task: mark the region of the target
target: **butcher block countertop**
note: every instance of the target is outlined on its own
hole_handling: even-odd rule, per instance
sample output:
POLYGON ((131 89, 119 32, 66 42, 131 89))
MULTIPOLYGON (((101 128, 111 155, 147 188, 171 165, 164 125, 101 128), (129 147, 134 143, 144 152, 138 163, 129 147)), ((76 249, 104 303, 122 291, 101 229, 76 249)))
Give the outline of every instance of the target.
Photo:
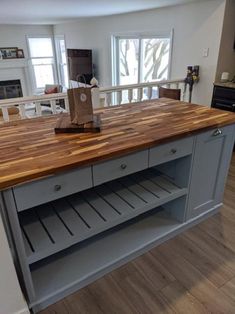
POLYGON ((0 126, 0 189, 5 189, 15 185, 77 167, 91 164, 113 158, 170 141, 192 135, 208 129, 235 123, 235 114, 224 111, 162 98, 162 99, 96 110, 101 113, 102 129, 101 133, 73 134, 54 134, 54 128, 59 115, 16 121, 0 126))

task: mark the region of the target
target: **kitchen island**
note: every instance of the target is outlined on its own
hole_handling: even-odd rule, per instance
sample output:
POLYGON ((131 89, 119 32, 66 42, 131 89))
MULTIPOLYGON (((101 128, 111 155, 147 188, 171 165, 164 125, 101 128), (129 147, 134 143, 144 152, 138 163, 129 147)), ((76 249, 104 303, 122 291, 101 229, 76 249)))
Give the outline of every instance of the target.
POLYGON ((120 106, 99 110, 102 122, 102 132, 97 134, 55 134, 54 129, 58 116, 49 117, 13 122, 0 127, 0 174, 1 206, 10 243, 14 251, 15 260, 30 307, 36 312, 93 281, 139 255, 217 212, 222 204, 223 192, 232 152, 235 134, 235 114, 205 107, 167 99, 161 99, 141 103, 120 106))

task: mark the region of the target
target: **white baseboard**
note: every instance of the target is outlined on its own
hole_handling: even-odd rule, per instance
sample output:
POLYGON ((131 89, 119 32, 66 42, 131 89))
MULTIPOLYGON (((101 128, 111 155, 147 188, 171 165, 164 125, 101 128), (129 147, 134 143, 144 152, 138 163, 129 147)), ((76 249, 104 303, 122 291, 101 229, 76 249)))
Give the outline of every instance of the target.
POLYGON ((23 309, 14 313, 15 314, 30 314, 30 312, 28 308, 24 308, 26 309, 23 309))

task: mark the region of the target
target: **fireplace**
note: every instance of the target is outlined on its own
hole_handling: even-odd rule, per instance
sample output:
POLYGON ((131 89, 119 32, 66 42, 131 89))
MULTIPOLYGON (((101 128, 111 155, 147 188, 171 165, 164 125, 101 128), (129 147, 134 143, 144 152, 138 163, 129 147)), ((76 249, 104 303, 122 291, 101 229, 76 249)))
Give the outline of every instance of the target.
POLYGON ((0 81, 0 100, 3 99, 7 99, 11 98, 22 97, 23 96, 21 84, 20 80, 9 80, 5 81, 0 81))

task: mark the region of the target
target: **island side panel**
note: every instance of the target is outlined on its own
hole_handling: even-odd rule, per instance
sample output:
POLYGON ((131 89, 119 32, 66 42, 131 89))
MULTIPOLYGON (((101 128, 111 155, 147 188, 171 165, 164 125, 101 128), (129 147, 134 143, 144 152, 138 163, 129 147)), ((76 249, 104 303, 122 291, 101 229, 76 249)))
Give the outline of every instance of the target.
POLYGON ((28 264, 26 255, 24 242, 19 221, 17 211, 13 194, 12 189, 8 189, 1 192, 6 206, 6 209, 10 225, 10 229, 14 241, 16 252, 16 257, 20 267, 20 274, 17 275, 23 275, 23 280, 29 301, 32 302, 35 298, 35 293, 31 275, 30 269, 28 264))
POLYGON ((187 219, 194 218, 207 211, 222 205, 225 184, 231 159, 235 135, 235 125, 231 125, 225 127, 208 131, 198 135, 196 141, 193 164, 189 196, 187 219))

